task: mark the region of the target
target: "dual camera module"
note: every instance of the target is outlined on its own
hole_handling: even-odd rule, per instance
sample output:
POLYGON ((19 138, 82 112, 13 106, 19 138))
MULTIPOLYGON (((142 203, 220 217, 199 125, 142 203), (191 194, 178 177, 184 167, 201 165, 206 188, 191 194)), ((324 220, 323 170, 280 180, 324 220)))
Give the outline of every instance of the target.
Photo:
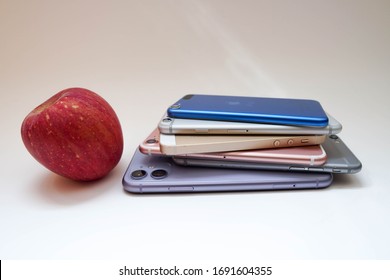
MULTIPOLYGON (((162 169, 156 169, 151 172, 151 177, 155 179, 162 179, 166 177, 168 173, 167 172, 166 170, 162 169)), ((139 170, 136 170, 131 173, 131 177, 136 180, 139 180, 144 178, 148 175, 147 171, 146 171, 142 169, 137 169, 139 170)))

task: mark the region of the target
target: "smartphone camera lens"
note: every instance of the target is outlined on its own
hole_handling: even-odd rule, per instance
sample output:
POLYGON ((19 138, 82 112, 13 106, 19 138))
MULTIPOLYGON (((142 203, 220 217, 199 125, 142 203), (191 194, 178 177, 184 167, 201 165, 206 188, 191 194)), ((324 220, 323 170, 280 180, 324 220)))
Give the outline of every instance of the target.
POLYGON ((194 96, 191 94, 189 95, 187 95, 183 97, 184 100, 188 100, 192 98, 194 96))
POLYGON ((138 180, 143 178, 146 177, 147 173, 145 170, 139 169, 140 170, 136 170, 131 173, 131 177, 134 179, 138 180))
POLYGON ((166 177, 167 175, 167 171, 162 169, 156 169, 158 170, 154 170, 151 174, 151 177, 155 179, 162 179, 166 177))
POLYGON ((167 123, 171 122, 173 120, 170 118, 164 118, 162 121, 162 122, 167 123))
POLYGON ((172 109, 178 109, 182 106, 179 104, 175 104, 170 107, 172 109))
POLYGON ((337 135, 331 135, 329 136, 330 138, 335 140, 339 138, 337 135))
POLYGON ((154 139, 150 139, 146 140, 146 143, 149 144, 154 144, 158 142, 157 140, 153 138, 154 139))

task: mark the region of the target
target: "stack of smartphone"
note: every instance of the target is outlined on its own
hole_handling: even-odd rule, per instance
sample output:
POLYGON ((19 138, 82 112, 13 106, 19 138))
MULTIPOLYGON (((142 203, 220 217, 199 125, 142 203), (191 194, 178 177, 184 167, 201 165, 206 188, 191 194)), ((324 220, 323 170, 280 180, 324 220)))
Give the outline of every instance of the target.
POLYGON ((333 173, 355 173, 361 170, 361 163, 345 144, 337 135, 342 129, 341 123, 325 112, 320 103, 314 100, 230 96, 208 95, 187 95, 168 108, 158 125, 139 147, 135 153, 123 179, 124 190, 137 193, 160 192, 194 192, 287 189, 326 188, 332 183, 333 173))

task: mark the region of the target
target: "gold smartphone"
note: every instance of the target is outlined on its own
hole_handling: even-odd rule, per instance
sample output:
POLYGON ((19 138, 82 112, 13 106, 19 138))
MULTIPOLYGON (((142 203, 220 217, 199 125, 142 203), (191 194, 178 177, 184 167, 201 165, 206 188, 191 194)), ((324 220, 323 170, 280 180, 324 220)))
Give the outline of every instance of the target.
MULTIPOLYGON (((311 166, 318 166, 323 164, 326 162, 327 156, 322 146, 320 145, 312 145, 308 146, 265 149, 257 149, 237 151, 228 151, 208 153, 192 153, 175 156, 175 161, 181 159, 185 160, 187 163, 189 159, 199 160, 211 160, 232 161, 260 163, 283 164, 299 164, 311 166)), ((161 155, 160 146, 160 134, 158 129, 155 129, 139 146, 139 150, 143 153, 149 155, 161 155)))
POLYGON ((163 154, 170 155, 174 155, 194 153, 208 153, 215 152, 248 150, 259 149, 263 149, 304 146, 313 145, 317 145, 323 143, 325 139, 325 135, 244 135, 174 135, 160 134, 159 138, 160 149, 163 154))

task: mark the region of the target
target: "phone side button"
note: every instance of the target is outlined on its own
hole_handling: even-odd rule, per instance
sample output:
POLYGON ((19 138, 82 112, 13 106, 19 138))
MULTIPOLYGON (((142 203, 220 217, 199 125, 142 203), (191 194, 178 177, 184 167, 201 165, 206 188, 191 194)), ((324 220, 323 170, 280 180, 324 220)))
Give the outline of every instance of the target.
POLYGON ((188 186, 184 186, 186 187, 170 187, 167 189, 171 192, 190 192, 194 191, 194 187, 188 186))
POLYGON ((341 169, 337 169, 335 168, 331 171, 334 173, 347 173, 341 169))
POLYGON ((324 169, 322 168, 318 168, 310 167, 309 170, 312 171, 324 171, 324 169))
POLYGON ((211 129, 207 132, 210 134, 224 134, 228 133, 228 130, 224 129, 211 129))
POLYGON ((227 133, 238 134, 243 134, 248 133, 248 130, 242 129, 230 129, 232 130, 227 130, 227 133))
POLYGON ((289 170, 294 171, 303 171, 308 169, 304 167, 303 167, 290 167, 289 170))
POLYGON ((207 129, 195 129, 195 133, 200 134, 205 134, 209 133, 209 130, 207 129))

